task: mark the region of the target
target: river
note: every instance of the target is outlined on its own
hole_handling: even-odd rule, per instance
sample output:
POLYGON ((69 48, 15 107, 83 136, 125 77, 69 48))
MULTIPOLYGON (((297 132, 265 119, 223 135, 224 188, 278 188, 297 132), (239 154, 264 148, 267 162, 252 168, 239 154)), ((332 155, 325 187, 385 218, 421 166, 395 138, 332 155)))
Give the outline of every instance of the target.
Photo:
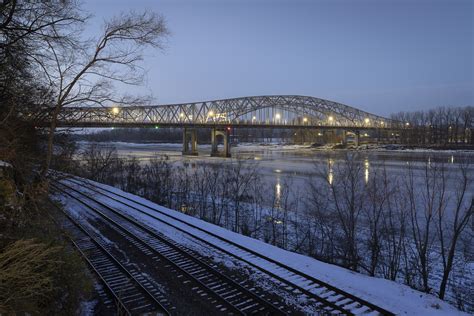
MULTIPOLYGON (((456 181, 460 161, 470 161, 469 174, 474 178, 474 151, 443 151, 421 150, 386 150, 377 148, 355 151, 319 149, 301 145, 257 144, 242 144, 231 148, 232 158, 210 157, 211 145, 198 145, 198 156, 182 156, 182 144, 154 143, 137 143, 109 142, 107 143, 97 143, 102 147, 115 147, 120 158, 136 158, 143 164, 155 157, 168 156, 170 161, 193 168, 205 163, 210 164, 225 164, 236 163, 236 158, 242 158, 258 164, 258 170, 264 182, 273 187, 278 198, 283 182, 290 181, 295 192, 304 192, 309 179, 318 175, 323 169, 327 174, 329 181, 338 176, 336 170, 331 167, 348 155, 356 155, 364 169, 361 175, 366 183, 376 168, 384 167, 390 177, 403 176, 407 171, 407 165, 411 165, 418 171, 417 176, 421 177, 426 166, 436 162, 445 164, 448 169, 448 181, 456 181)), ((84 148, 91 143, 85 142, 80 142, 80 147, 84 148)))

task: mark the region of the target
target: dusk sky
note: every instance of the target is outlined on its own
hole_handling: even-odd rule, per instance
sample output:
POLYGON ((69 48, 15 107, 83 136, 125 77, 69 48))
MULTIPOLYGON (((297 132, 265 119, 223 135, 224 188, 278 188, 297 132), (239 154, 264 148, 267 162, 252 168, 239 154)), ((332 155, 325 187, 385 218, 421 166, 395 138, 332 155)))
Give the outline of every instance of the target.
POLYGON ((147 51, 145 63, 148 73, 148 81, 144 92, 153 94, 156 103, 160 104, 199 101, 253 95, 293 94, 313 96, 339 102, 377 114, 385 115, 403 110, 425 109, 440 106, 459 106, 474 105, 474 1, 447 0, 443 1, 429 0, 408 1, 362 0, 309 1, 297 0, 171 0, 167 1, 149 0, 88 0, 83 7, 95 15, 94 24, 122 11, 147 9, 157 11, 165 17, 171 33, 164 52, 147 51))

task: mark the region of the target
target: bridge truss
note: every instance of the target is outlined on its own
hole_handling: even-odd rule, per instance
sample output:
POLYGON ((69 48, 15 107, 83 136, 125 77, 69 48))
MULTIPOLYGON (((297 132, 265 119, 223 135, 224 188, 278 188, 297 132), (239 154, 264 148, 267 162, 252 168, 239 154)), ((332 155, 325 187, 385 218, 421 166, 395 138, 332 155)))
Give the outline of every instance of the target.
POLYGON ((339 103, 314 97, 290 95, 279 95, 275 96, 257 96, 178 104, 143 106, 109 107, 65 107, 60 113, 58 119, 58 126, 66 127, 136 127, 145 126, 196 127, 217 127, 221 126, 244 127, 312 127, 348 129, 387 129, 400 127, 400 123, 339 103))

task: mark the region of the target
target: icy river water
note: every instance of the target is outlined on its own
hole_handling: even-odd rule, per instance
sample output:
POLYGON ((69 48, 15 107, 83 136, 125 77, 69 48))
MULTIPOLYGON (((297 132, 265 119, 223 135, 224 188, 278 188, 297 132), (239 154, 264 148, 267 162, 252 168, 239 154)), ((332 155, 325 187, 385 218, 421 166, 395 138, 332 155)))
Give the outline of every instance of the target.
MULTIPOLYGON (((274 188, 277 198, 284 182, 290 181, 294 192, 304 194, 309 179, 318 175, 323 170, 330 171, 328 167, 345 158, 349 153, 354 155, 355 151, 315 149, 308 146, 271 144, 267 145, 243 144, 232 147, 232 158, 243 158, 258 164, 258 171, 265 183, 269 186, 274 188)), ((357 158, 365 170, 361 175, 367 182, 372 172, 383 166, 390 177, 403 176, 407 171, 407 165, 415 166, 421 176, 427 163, 442 162, 446 164, 450 181, 455 181, 459 160, 464 159, 471 161, 469 172, 474 178, 474 151, 441 151, 419 150, 391 150, 370 149, 357 151, 357 158)), ((203 164, 223 164, 236 163, 236 159, 232 159, 216 157, 210 157, 210 145, 198 145, 199 156, 182 156, 182 144, 168 144, 158 143, 148 144, 116 142, 109 143, 99 143, 101 147, 115 147, 119 157, 128 158, 135 158, 144 163, 155 157, 168 156, 169 160, 193 168, 203 164)), ((337 177, 337 169, 333 170, 327 177, 337 177)), ((80 147, 86 147, 88 143, 83 142, 80 147)))

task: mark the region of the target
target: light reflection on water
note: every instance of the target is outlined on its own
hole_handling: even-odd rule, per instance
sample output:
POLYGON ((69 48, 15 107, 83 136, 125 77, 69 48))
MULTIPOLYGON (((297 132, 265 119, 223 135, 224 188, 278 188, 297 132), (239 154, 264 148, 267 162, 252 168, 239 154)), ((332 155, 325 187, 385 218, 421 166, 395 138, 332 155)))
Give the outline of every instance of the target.
POLYGON ((281 188, 280 179, 281 178, 277 177, 277 181, 275 185, 275 207, 280 207, 281 197, 281 188))
POLYGON ((329 184, 333 184, 334 173, 333 168, 334 160, 331 158, 329 158, 328 163, 328 180, 329 184))
POLYGON ((364 178, 366 185, 369 181, 369 161, 367 157, 364 161, 364 178))
MULTIPOLYGON (((308 148, 286 148, 249 147, 241 146, 232 148, 232 155, 234 159, 214 158, 209 157, 210 146, 199 146, 200 154, 196 157, 182 156, 181 151, 182 145, 152 144, 100 143, 101 147, 117 147, 117 153, 119 157, 128 158, 138 158, 142 164, 148 163, 150 159, 158 156, 167 155, 169 162, 186 165, 190 168, 197 168, 203 164, 231 164, 238 157, 251 160, 258 163, 258 170, 264 183, 269 184, 274 194, 275 201, 271 201, 273 193, 268 195, 268 202, 275 202, 282 203, 283 195, 290 194, 290 204, 292 192, 297 192, 299 196, 307 194, 307 181, 319 180, 333 184, 338 176, 338 169, 335 165, 340 161, 344 161, 348 153, 344 151, 331 151, 315 150, 308 148), (280 179, 289 179, 293 180, 289 194, 284 187, 280 179), (325 172, 324 178, 318 177, 321 171, 325 172)), ((406 166, 412 166, 422 177, 424 166, 440 163, 448 164, 452 167, 466 159, 474 161, 474 153, 456 153, 439 151, 419 152, 407 150, 408 151, 364 151, 358 152, 356 158, 364 169, 361 173, 361 181, 370 181, 374 174, 374 170, 380 167, 386 168, 389 177, 403 176, 406 172, 406 166)), ((469 167, 469 173, 474 174, 474 164, 469 167)), ((449 172, 454 173, 457 168, 450 168, 449 172)), ((89 143, 80 143, 81 148, 89 143)), ((301 202, 300 207, 306 207, 301 202)))

